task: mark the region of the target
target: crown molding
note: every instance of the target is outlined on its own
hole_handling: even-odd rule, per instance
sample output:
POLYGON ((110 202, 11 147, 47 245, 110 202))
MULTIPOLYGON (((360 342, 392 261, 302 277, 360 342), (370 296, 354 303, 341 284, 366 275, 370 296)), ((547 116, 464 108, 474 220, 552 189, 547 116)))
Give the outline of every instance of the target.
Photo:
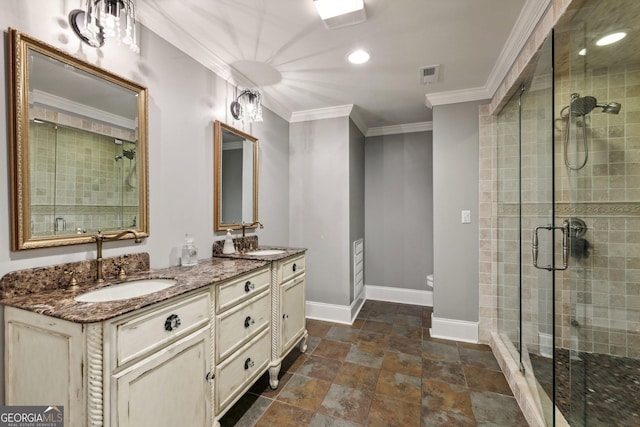
POLYGON ((498 59, 493 68, 485 85, 491 97, 492 97, 514 64, 529 38, 534 32, 536 27, 544 15, 553 0, 527 0, 502 50, 498 59))
POLYGON ((366 136, 368 131, 368 127, 365 122, 362 118, 361 114, 358 112, 358 108, 354 107, 350 115, 351 120, 352 120, 355 125, 366 138, 366 136))
POLYGON ((62 97, 38 90, 31 90, 29 97, 29 103, 35 103, 55 109, 67 112, 75 116, 82 116, 125 129, 135 131, 137 130, 137 121, 123 116, 118 115, 83 104, 62 97))
POLYGON ((399 125, 379 127, 369 128, 364 136, 368 137, 390 135, 411 133, 420 132, 433 131, 433 122, 419 122, 417 123, 403 124, 399 125))
POLYGON ((492 70, 484 86, 474 88, 427 94, 425 96, 425 105, 429 108, 438 105, 443 105, 464 102, 477 101, 492 98, 498 88, 516 61, 520 53, 553 0, 527 0, 492 70))
POLYGON ((425 104, 428 108, 432 108, 434 106, 482 100, 492 98, 485 87, 479 87, 477 88, 466 89, 444 92, 425 94, 425 104))
POLYGON ((353 109, 353 104, 330 107, 300 111, 292 112, 288 122, 293 123, 316 120, 326 119, 350 116, 353 109))

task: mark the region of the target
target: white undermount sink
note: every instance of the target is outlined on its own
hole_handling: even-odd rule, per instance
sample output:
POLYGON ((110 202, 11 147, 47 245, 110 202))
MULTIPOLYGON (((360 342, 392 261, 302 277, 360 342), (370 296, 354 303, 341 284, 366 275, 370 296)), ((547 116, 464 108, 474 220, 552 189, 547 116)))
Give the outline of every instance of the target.
POLYGON ((123 300, 138 297, 163 290, 175 285, 177 281, 173 279, 140 279, 112 285, 82 294, 74 298, 77 302, 103 302, 123 300))
POLYGON ((259 250, 249 251, 245 253, 246 255, 255 256, 266 256, 277 255, 281 254, 285 252, 284 250, 276 249, 261 249, 263 250, 259 250))

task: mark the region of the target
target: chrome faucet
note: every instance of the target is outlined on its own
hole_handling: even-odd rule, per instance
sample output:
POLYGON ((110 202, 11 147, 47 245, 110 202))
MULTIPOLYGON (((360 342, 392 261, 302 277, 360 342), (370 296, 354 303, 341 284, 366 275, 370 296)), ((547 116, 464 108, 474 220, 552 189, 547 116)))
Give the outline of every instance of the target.
POLYGON ((246 228, 250 228, 256 226, 260 226, 258 227, 262 229, 265 227, 264 226, 260 221, 256 221, 252 223, 247 223, 243 221, 241 225, 242 227, 242 237, 245 237, 245 232, 246 228))
POLYGON ((142 237, 139 233, 132 229, 128 229, 119 233, 111 235, 107 235, 103 234, 101 230, 98 230, 98 233, 93 237, 97 247, 96 263, 97 273, 96 282, 99 283, 105 282, 104 281, 102 249, 103 242, 108 241, 113 241, 118 240, 128 234, 132 234, 135 238, 135 243, 141 243, 142 237))

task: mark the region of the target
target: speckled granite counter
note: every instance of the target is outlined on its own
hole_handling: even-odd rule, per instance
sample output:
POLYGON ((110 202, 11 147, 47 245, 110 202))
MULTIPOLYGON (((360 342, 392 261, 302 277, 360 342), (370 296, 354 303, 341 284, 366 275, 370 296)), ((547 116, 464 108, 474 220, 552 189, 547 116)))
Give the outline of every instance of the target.
POLYGON ((220 257, 238 259, 256 260, 272 262, 287 258, 291 256, 306 252, 307 248, 292 248, 280 246, 266 246, 258 245, 258 240, 256 236, 249 236, 245 237, 238 237, 233 239, 236 249, 240 251, 233 254, 223 254, 222 252, 224 241, 220 240, 213 243, 212 256, 216 257, 220 257), (246 253, 254 250, 282 250, 283 253, 271 255, 251 255, 246 253))
POLYGON ((196 266, 188 267, 175 266, 164 269, 139 271, 129 274, 125 281, 138 279, 161 278, 169 278, 177 280, 176 284, 167 289, 143 296, 125 300, 95 303, 85 303, 74 301, 75 296, 112 284, 120 283, 116 280, 111 279, 99 286, 94 283, 80 283, 78 290, 74 292, 58 288, 46 288, 26 293, 7 292, 4 285, 4 297, 0 300, 0 304, 6 305, 78 323, 91 323, 103 321, 198 289, 210 285, 230 279, 261 268, 269 264, 270 259, 215 258, 200 260, 196 266))

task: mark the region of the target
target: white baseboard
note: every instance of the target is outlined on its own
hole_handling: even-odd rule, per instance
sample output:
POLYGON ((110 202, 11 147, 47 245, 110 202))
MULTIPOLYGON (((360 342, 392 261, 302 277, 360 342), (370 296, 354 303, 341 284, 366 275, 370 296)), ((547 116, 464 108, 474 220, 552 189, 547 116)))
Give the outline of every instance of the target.
POLYGON ((432 315, 432 326, 430 330, 430 334, 432 338, 436 338, 474 343, 478 343, 479 329, 478 322, 463 321, 451 319, 437 318, 432 315))
POLYGON ((433 307, 433 291, 400 288, 366 285, 366 299, 407 304, 433 307))
POLYGON ((306 301, 306 317, 312 319, 345 324, 352 324, 360 311, 366 300, 373 300, 427 306, 433 306, 433 296, 432 291, 426 291, 386 287, 370 286, 366 285, 350 306, 346 306, 309 301, 306 301))

